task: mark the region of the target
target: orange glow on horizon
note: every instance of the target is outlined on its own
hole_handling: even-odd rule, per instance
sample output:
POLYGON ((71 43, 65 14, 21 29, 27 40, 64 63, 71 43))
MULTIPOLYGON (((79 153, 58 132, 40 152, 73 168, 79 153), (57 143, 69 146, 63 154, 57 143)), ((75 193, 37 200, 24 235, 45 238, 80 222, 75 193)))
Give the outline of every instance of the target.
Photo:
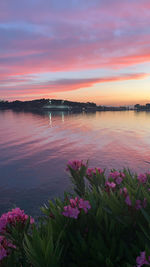
POLYGON ((131 105, 137 103, 145 103, 149 101, 150 97, 149 85, 150 83, 150 36, 149 31, 150 19, 149 12, 150 2, 147 0, 138 1, 98 0, 86 1, 68 1, 64 0, 60 1, 46 1, 44 6, 42 0, 28 2, 24 0, 19 5, 17 0, 9 1, 4 4, 0 3, 0 15, 1 19, 0 24, 1 41, 0 48, 0 98, 11 100, 19 99, 24 100, 28 99, 45 98, 69 99, 76 101, 90 101, 103 105, 131 105))

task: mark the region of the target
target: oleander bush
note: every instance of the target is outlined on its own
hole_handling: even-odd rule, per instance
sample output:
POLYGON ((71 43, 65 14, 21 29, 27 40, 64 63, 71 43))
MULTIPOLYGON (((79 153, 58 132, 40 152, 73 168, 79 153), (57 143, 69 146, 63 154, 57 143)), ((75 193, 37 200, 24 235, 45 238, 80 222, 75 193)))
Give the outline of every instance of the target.
POLYGON ((58 198, 53 201, 49 201, 47 205, 43 205, 42 210, 44 215, 35 222, 33 218, 25 214, 23 210, 16 208, 0 217, 0 266, 31 267, 91 267, 104 266, 113 267, 138 267, 150 265, 150 173, 139 174, 139 175, 132 173, 128 170, 119 171, 113 170, 106 177, 105 170, 98 168, 88 168, 88 162, 78 161, 69 161, 67 167, 67 171, 69 172, 73 187, 73 193, 64 193, 64 200, 58 198))

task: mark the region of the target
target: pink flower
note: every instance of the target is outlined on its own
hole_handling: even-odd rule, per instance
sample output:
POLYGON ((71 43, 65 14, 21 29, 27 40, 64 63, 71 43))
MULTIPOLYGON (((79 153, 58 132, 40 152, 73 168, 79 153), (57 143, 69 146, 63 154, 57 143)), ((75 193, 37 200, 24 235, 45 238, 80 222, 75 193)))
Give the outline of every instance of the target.
POLYGON ((104 171, 100 168, 88 168, 87 170, 87 174, 86 172, 87 176, 92 177, 94 174, 95 176, 97 171, 99 174, 102 174, 104 171))
POLYGON ((138 210, 142 208, 142 207, 145 208, 146 208, 147 204, 147 200, 145 197, 142 204, 141 200, 136 200, 135 209, 138 210))
POLYGON ((77 197, 74 199, 70 199, 69 202, 70 200, 70 204, 72 208, 76 207, 78 202, 78 198, 77 197))
POLYGON ((125 187, 124 186, 123 191, 126 195, 127 193, 127 188, 125 187))
POLYGON ((91 206, 88 200, 80 199, 77 197, 75 199, 71 199, 69 200, 70 204, 71 205, 65 206, 64 207, 64 211, 61 213, 66 217, 68 217, 77 219, 79 214, 82 208, 86 214, 89 208, 90 210, 91 206))
POLYGON ((117 171, 113 171, 115 172, 111 172, 109 176, 109 178, 115 179, 119 177, 120 175, 121 174, 117 171))
POLYGON ((0 218, 0 233, 1 231, 2 233, 5 228, 7 224, 7 218, 6 214, 3 214, 0 218))
POLYGON ((113 172, 111 172, 108 179, 113 179, 116 184, 119 185, 120 185, 124 178, 125 178, 125 174, 121 172, 115 171, 113 172))
POLYGON ((7 257, 7 253, 6 249, 2 246, 0 244, 0 261, 5 257, 7 257))
POLYGON ((117 185, 121 184, 121 183, 123 179, 121 177, 117 177, 119 178, 116 178, 115 182, 117 183, 115 184, 119 184, 117 185))
POLYGON ((142 174, 138 175, 137 179, 140 183, 145 184, 147 182, 147 178, 146 174, 142 174))
POLYGON ((141 255, 136 258, 137 267, 140 267, 144 265, 150 265, 150 256, 149 259, 149 263, 146 259, 146 255, 145 251, 144 251, 139 254, 141 255))
POLYGON ((108 180, 105 184, 106 187, 113 189, 117 186, 116 185, 114 182, 108 182, 108 180))
MULTIPOLYGON (((14 208, 16 209, 12 209, 12 211, 10 211, 4 214, 0 217, 0 232, 3 233, 6 231, 6 228, 8 224, 12 225, 14 226, 17 222, 21 222, 23 224, 25 223, 29 216, 24 213, 24 210, 22 210, 19 208, 14 208)), ((34 220, 31 216, 30 221, 31 224, 34 223, 34 220)))
POLYGON ((66 217, 68 217, 72 218, 77 219, 80 212, 76 206, 76 208, 72 208, 69 204, 68 206, 64 206, 64 212, 61 213, 66 217))
POLYGON ((3 236, 0 236, 0 261, 4 258, 8 256, 9 255, 11 251, 10 248, 14 248, 15 250, 16 246, 14 245, 3 236))
POLYGON ((94 169, 92 168, 88 168, 87 170, 87 174, 86 172, 87 176, 89 176, 91 177, 93 175, 94 169))
POLYGON ((35 222, 34 218, 30 216, 30 224, 34 224, 35 222))
POLYGON ((141 201, 142 200, 136 200, 135 209, 138 210, 142 208, 141 201))
POLYGON ((120 172, 120 176, 124 179, 125 178, 125 174, 122 172, 120 172))
POLYGON ((95 170, 97 170, 99 174, 101 174, 105 171, 100 168, 95 168, 95 170))
POLYGON ((88 200, 87 202, 86 200, 80 199, 79 202, 79 208, 84 210, 85 212, 86 214, 89 208, 90 210, 91 208, 91 206, 88 200))
POLYGON ((132 204, 129 196, 128 194, 127 197, 125 199, 125 203, 129 206, 133 205, 132 204))
POLYGON ((67 168, 66 169, 68 172, 69 168, 70 168, 76 171, 81 170, 79 169, 83 166, 85 166, 85 164, 83 164, 83 161, 75 160, 73 161, 68 161, 67 168))

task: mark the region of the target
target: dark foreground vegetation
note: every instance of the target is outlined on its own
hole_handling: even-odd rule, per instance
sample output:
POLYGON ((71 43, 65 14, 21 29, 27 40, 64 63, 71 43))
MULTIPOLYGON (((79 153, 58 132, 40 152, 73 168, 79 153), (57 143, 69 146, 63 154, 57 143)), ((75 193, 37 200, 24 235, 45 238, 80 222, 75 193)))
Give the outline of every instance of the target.
POLYGON ((118 171, 112 170, 106 178, 105 171, 99 168, 88 168, 87 164, 80 161, 68 162, 67 168, 73 185, 74 193, 64 193, 64 200, 57 199, 42 207, 43 216, 36 221, 18 208, 16 208, 0 216, 0 266, 17 267, 88 267, 106 266, 111 267, 138 267, 150 265, 150 173, 138 174, 133 174, 128 170, 118 171))

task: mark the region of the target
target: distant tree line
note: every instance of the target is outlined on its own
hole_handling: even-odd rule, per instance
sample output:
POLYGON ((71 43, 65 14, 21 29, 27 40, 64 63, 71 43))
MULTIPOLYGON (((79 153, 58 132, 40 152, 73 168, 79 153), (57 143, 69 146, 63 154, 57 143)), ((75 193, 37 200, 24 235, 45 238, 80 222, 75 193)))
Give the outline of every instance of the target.
POLYGON ((48 100, 46 99, 40 99, 40 100, 24 101, 20 101, 18 100, 10 102, 6 101, 0 101, 0 108, 16 109, 24 109, 37 108, 41 108, 42 106, 48 102, 48 100))
POLYGON ((48 101, 53 105, 63 105, 61 104, 73 107, 79 107, 83 108, 90 107, 97 107, 97 105, 95 103, 91 102, 83 103, 85 102, 77 102, 65 100, 58 100, 52 99, 48 101))
POLYGON ((150 103, 148 103, 145 105, 136 104, 134 107, 136 110, 150 110, 150 103))
POLYGON ((77 102, 65 100, 49 99, 40 99, 36 100, 26 101, 22 101, 16 100, 11 102, 2 100, 0 100, 0 109, 12 109, 17 110, 38 111, 44 109, 42 108, 48 106, 48 108, 52 108, 58 106, 58 108, 62 108, 62 106, 66 107, 66 106, 70 108, 70 110, 76 110, 80 111, 84 110, 91 111, 97 111, 95 110, 102 111, 114 111, 129 110, 129 107, 122 106, 118 107, 104 106, 97 106, 95 103, 91 102, 85 102, 87 103, 81 102, 77 102))
POLYGON ((37 99, 39 100, 24 101, 20 101, 18 100, 10 102, 2 100, 0 100, 0 108, 3 109, 37 109, 41 108, 45 105, 65 105, 78 108, 92 108, 97 107, 95 103, 91 102, 84 103, 82 102, 76 102, 64 100, 46 99, 37 99))

